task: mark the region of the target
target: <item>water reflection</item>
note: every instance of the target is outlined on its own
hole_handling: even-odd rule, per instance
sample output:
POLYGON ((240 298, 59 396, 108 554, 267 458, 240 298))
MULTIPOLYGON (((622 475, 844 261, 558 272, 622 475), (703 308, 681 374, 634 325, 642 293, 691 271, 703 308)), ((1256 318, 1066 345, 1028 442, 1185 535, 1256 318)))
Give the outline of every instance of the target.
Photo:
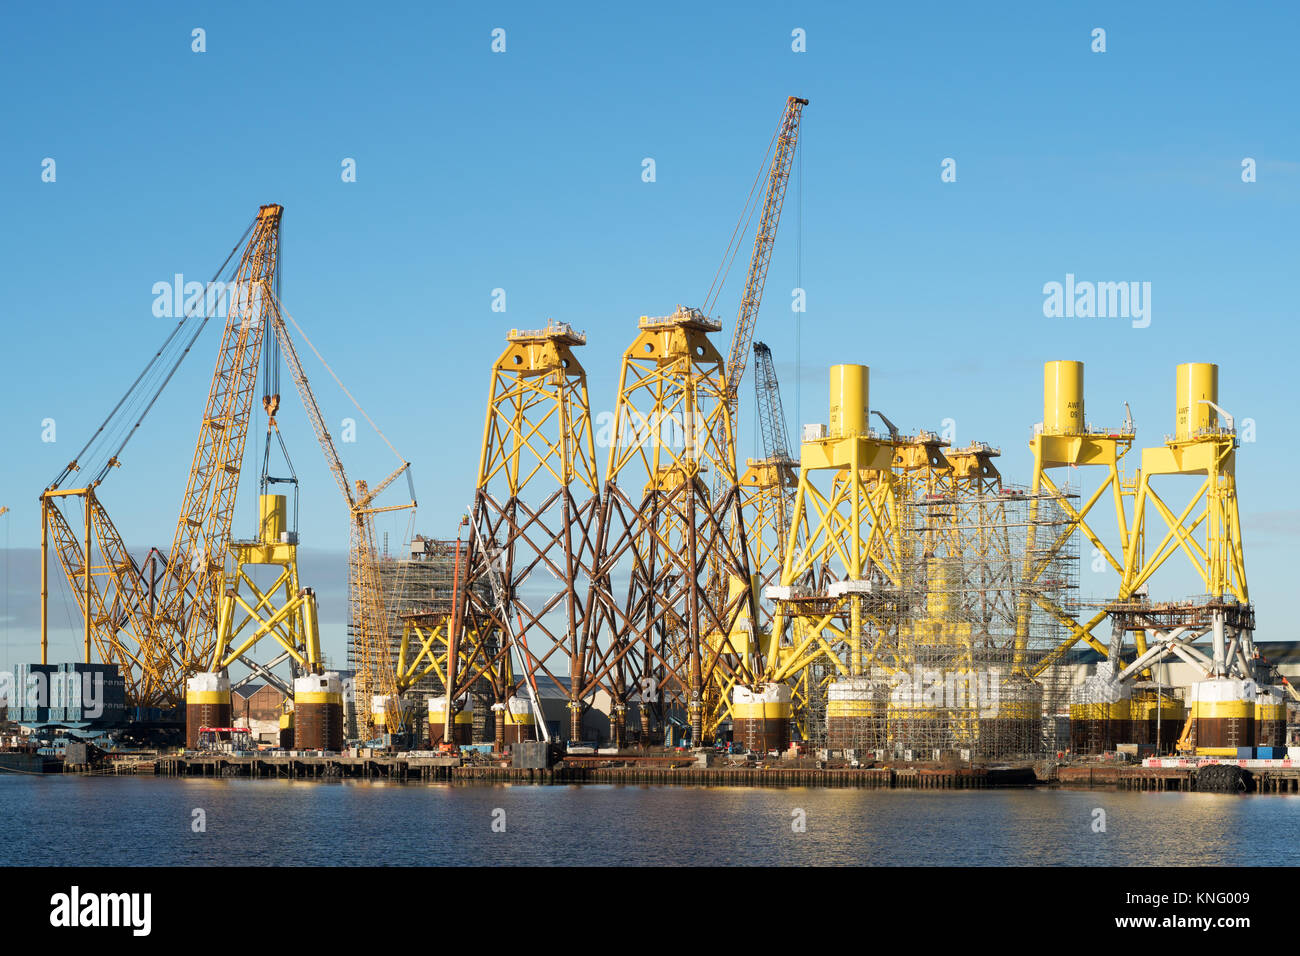
POLYGON ((1278 847, 1294 846, 1300 836, 1300 797, 1089 791, 932 792, 631 786, 407 785, 383 782, 254 781, 234 779, 34 778, 0 777, 0 865, 119 865, 198 864, 291 865, 587 864, 772 866, 777 865, 1292 865, 1278 847), (195 808, 205 810, 206 832, 192 832, 195 808))

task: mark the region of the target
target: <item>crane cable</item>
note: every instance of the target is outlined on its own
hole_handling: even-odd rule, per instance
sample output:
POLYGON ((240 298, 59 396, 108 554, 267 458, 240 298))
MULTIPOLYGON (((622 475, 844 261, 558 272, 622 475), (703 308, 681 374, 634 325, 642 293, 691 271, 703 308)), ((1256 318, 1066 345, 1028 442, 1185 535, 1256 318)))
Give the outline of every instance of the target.
POLYGON ((282 305, 277 296, 275 302, 278 312, 290 322, 299 335, 339 387, 398 459, 401 463, 407 463, 404 459, 339 378, 292 316, 282 305))
MULTIPOLYGON (((801 135, 796 145, 796 164, 797 168, 796 183, 796 244, 795 267, 795 289, 803 289, 802 278, 802 219, 803 209, 802 186, 802 157, 804 137, 801 135)), ((795 386, 796 438, 802 443, 801 426, 801 353, 802 311, 795 314, 795 386)))
POLYGON ((749 233, 749 225, 757 209, 756 192, 764 177, 764 172, 769 164, 769 160, 783 126, 783 121, 772 137, 746 201, 728 244, 705 299, 705 304, 702 310, 706 317, 716 304, 731 268, 742 244, 740 240, 749 233))
MULTIPOLYGON (((119 411, 131 399, 133 409, 139 403, 138 385, 157 370, 157 364, 186 323, 194 316, 194 309, 200 303, 196 302, 189 312, 180 319, 150 360, 72 461, 54 481, 47 487, 47 491, 57 489, 73 470, 77 470, 75 466, 111 424, 119 411)), ((120 455, 190 350, 212 315, 205 315, 194 333, 157 388, 134 424, 130 426, 117 448, 100 470, 92 484, 98 484, 103 480, 112 464, 120 455)), ((255 219, 249 225, 208 284, 210 288, 224 273, 231 260, 240 249, 255 225, 255 219)), ((113 435, 120 433, 120 428, 113 435)))

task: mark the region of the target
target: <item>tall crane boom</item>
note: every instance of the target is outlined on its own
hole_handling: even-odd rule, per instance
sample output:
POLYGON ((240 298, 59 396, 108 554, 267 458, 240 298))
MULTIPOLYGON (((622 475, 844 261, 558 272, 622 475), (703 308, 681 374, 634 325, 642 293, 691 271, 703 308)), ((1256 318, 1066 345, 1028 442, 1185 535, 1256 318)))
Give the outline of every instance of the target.
MULTIPOLYGON (((755 361, 755 386, 758 403, 758 416, 764 457, 755 470, 753 461, 745 477, 746 483, 755 475, 760 497, 765 497, 775 539, 775 556, 780 564, 784 561, 798 479, 798 462, 791 456, 783 408, 771 349, 761 341, 753 346, 755 361)), ((752 544, 759 545, 757 538, 764 532, 757 527, 750 536, 752 544)), ((761 561, 755 561, 761 575, 765 570, 761 561)))
POLYGON ((97 431, 41 495, 42 521, 41 661, 48 655, 48 551, 51 542, 83 617, 83 656, 88 663, 95 647, 102 661, 120 665, 129 701, 140 706, 172 706, 183 701, 185 679, 205 666, 216 645, 218 604, 268 310, 276 280, 282 206, 263 205, 206 290, 198 296, 97 431), (125 464, 122 454, 216 310, 220 287, 229 293, 229 311, 172 546, 160 576, 155 574, 154 551, 147 571, 131 556, 99 497, 99 488, 112 470, 125 464), (231 283, 216 284, 247 237, 231 283), (66 488, 69 479, 79 473, 87 474, 84 487, 66 488), (79 498, 82 514, 73 514, 79 498))
POLYGON ((416 507, 412 485, 410 504, 376 507, 372 503, 396 478, 405 473, 410 484, 410 463, 402 459, 397 469, 372 490, 363 480, 356 480, 354 491, 283 319, 292 317, 282 311, 277 300, 274 304, 272 327, 322 452, 348 507, 350 528, 349 571, 350 621, 357 665, 354 683, 354 695, 359 731, 375 716, 371 711, 374 698, 395 699, 400 692, 392 659, 386 601, 376 555, 374 528, 374 514, 416 507))
POLYGON ((160 591, 156 621, 160 621, 179 638, 181 660, 188 663, 208 660, 215 644, 217 606, 251 412, 278 261, 282 205, 270 204, 259 209, 254 231, 236 273, 230 307, 168 563, 160 591))
POLYGON ((767 189, 757 229, 744 292, 741 300, 726 367, 727 398, 733 423, 736 419, 739 386, 743 377, 765 284, 766 277, 798 137, 802 109, 809 100, 791 96, 787 101, 776 139, 776 145, 769 172, 767 189))
POLYGON ((786 424, 773 360, 770 348, 759 341, 753 347, 755 359, 755 385, 759 408, 759 420, 764 457, 791 461, 786 424))

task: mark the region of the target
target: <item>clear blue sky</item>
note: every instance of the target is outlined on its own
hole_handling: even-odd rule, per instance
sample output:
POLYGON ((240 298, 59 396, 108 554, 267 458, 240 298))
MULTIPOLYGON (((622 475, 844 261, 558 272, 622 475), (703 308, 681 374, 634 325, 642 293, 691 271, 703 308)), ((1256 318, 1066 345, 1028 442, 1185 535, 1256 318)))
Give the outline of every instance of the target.
MULTIPOLYGON (((872 366, 872 402, 908 431, 955 419, 958 439, 1000 444, 1008 480, 1029 479, 1028 430, 1041 416, 1041 363, 1054 358, 1085 361, 1089 419, 1118 424, 1129 400, 1145 445, 1173 430, 1175 364, 1220 362, 1221 403, 1257 428, 1240 455, 1239 483, 1261 640, 1296 636, 1288 614, 1300 513, 1293 501, 1297 220, 1300 180, 1294 41, 1300 17, 1290 5, 1127 4, 909 5, 803 4, 497 5, 81 4, 5 6, 0 37, 4 148, 0 152, 0 254, 5 276, 0 492, 11 549, 39 542, 38 495, 99 422, 169 329, 152 311, 154 282, 209 278, 262 202, 285 205, 283 286, 286 305, 415 469, 422 533, 449 537, 472 494, 489 367, 511 326, 536 327, 552 316, 589 332, 585 357, 596 411, 612 407, 619 359, 640 315, 701 303, 788 94, 806 96, 801 159, 782 220, 757 333, 776 353, 790 423, 825 420, 826 365, 849 360, 872 366), (1151 321, 1044 318, 1042 285, 1070 273, 1087 280, 1151 282, 1151 321), (796 324, 789 305, 800 236, 807 303, 796 370, 796 324), (956 159, 957 182, 940 182, 941 161, 956 159), (1258 182, 1242 183, 1242 158, 1256 160, 1258 182), (496 287, 507 290, 507 314, 490 311, 496 287), (1106 53, 1091 52, 1093 28, 1106 29, 1106 53), (357 182, 342 183, 340 163, 355 158, 357 182), (191 52, 193 28, 206 30, 206 53, 191 52), (506 53, 493 54, 491 30, 506 30, 506 53), (657 182, 641 181, 643 158, 656 160, 657 182), (57 181, 41 182, 43 158, 56 160, 57 181), (57 442, 41 442, 44 418, 56 420, 57 442), (793 29, 806 30, 806 53, 791 51, 793 29)), ((169 545, 218 340, 214 324, 102 493, 131 546, 169 545)), ((347 548, 346 515, 295 399, 282 417, 303 483, 303 543, 339 555, 347 548)), ((364 430, 346 453, 352 474, 374 480, 388 472, 389 453, 364 430)), ((335 428, 350 408, 312 358, 306 362, 335 428)), ((730 335, 748 243, 718 307, 730 335)), ((15 614, 12 659, 26 657, 27 621, 15 614)), ((343 608, 335 602, 330 650, 341 658, 343 608)), ((1114 577, 1085 573, 1084 588, 1104 595, 1114 577)), ((35 572, 11 554, 15 593, 35 572)), ((755 451, 752 418, 742 426, 741 453, 755 451)), ((1168 584, 1177 596, 1196 590, 1186 578, 1168 584)))

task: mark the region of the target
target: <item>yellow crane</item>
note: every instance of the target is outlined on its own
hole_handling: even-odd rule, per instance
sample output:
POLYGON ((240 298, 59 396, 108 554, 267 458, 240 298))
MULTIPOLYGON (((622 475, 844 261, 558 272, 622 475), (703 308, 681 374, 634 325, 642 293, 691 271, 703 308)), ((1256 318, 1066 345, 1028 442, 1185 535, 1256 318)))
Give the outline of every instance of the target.
POLYGON ((376 559, 374 520, 376 514, 415 509, 416 503, 409 462, 403 459, 346 388, 289 313, 277 301, 273 304, 272 327, 316 437, 348 508, 350 530, 349 565, 349 598, 356 670, 353 684, 359 733, 370 723, 378 734, 407 729, 410 715, 400 706, 401 687, 393 660, 387 604, 376 559), (286 319, 398 459, 398 467, 371 490, 362 479, 351 484, 286 326, 286 319), (374 502, 396 479, 406 474, 410 502, 380 507, 374 502))
MULTIPOLYGON (((768 174, 768 183, 755 235, 754 245, 725 369, 726 400, 733 428, 737 418, 739 387, 745 371, 774 243, 798 138, 802 109, 810 101, 792 96, 787 99, 780 124, 774 137, 775 145, 768 174)), ((715 475, 713 493, 716 501, 721 492, 722 475, 715 475)), ((720 294, 720 285, 715 277, 715 287, 720 294)), ((725 275, 725 269, 720 266, 719 275, 725 275)), ((710 290, 714 303, 717 294, 710 290)), ((703 310, 708 314, 711 303, 703 310)), ((735 257, 729 248, 728 255, 735 257)))
MULTIPOLYGON (((130 702, 139 706, 172 707, 182 702, 186 677, 207 665, 216 642, 218 606, 262 343, 277 273, 282 206, 263 205, 241 239, 248 238, 231 282, 218 282, 239 248, 238 244, 91 439, 42 493, 41 660, 48 658, 48 555, 50 539, 83 615, 83 657, 90 662, 93 647, 103 662, 119 664, 130 702), (123 452, 225 295, 230 298, 225 327, 174 536, 160 579, 148 573, 132 558, 100 499, 98 491, 110 472, 125 465, 123 452), (73 475, 89 472, 81 487, 66 487, 73 475)), ((135 479, 143 485, 149 473, 144 470, 135 479)))

